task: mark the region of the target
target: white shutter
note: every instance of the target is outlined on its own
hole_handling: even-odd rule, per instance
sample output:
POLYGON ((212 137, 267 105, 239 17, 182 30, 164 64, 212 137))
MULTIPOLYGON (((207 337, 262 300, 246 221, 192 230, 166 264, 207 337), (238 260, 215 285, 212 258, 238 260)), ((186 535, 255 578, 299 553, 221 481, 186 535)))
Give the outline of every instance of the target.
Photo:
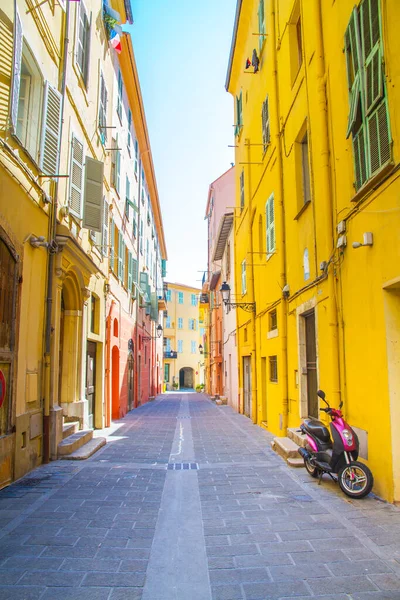
POLYGON ((15 14, 14 33, 13 67, 12 85, 11 108, 11 121, 14 133, 16 133, 17 125, 18 109, 20 85, 21 69, 22 59, 23 37, 22 23, 17 9, 15 14))
POLYGON ((103 181, 104 163, 86 156, 85 159, 85 185, 84 196, 83 219, 83 227, 102 233, 103 201, 103 181))
POLYGON ((82 213, 82 201, 83 169, 83 144, 74 136, 72 136, 71 145, 71 159, 69 179, 70 181, 69 202, 70 212, 81 219, 82 213))
MULTIPOLYGON (((274 198, 273 193, 268 200, 266 206, 266 223, 267 245, 267 254, 272 253, 275 249, 275 231, 274 208, 274 198)), ((268 260, 268 254, 267 257, 268 260)))
POLYGON ((61 112, 62 96, 47 80, 45 86, 43 109, 43 118, 39 166, 42 172, 48 175, 57 174, 58 170, 59 156, 59 140, 61 128, 61 112))
POLYGON ((102 255, 104 256, 108 256, 108 251, 109 237, 108 233, 109 219, 109 208, 108 204, 104 198, 103 200, 103 208, 104 212, 103 219, 103 225, 102 246, 101 251, 102 249, 102 255))

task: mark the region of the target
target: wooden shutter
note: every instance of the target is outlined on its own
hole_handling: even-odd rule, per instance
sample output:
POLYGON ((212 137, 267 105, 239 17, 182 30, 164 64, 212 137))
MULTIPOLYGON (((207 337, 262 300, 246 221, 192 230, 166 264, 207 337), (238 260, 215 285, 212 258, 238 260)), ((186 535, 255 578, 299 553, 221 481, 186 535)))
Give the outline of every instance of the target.
POLYGON ((364 184, 367 179, 367 171, 366 148, 366 144, 364 126, 361 126, 357 133, 353 135, 353 151, 355 167, 355 186, 357 191, 364 184))
POLYGON ((107 137, 107 127, 106 129, 107 121, 107 108, 108 96, 103 73, 101 71, 100 76, 100 87, 99 110, 99 122, 100 136, 102 144, 106 143, 107 137))
POLYGON ((368 125, 369 147, 369 159, 370 175, 372 175, 380 169, 384 164, 390 160, 391 156, 391 148, 389 128, 389 122, 386 102, 382 102, 367 118, 368 125))
POLYGON ((108 256, 108 251, 109 237, 108 233, 109 217, 109 208, 108 204, 105 199, 104 197, 103 200, 103 208, 104 212, 103 221, 103 228, 102 241, 101 245, 102 245, 101 251, 103 256, 108 256))
POLYGON ((103 224, 102 220, 103 214, 103 183, 104 163, 86 156, 85 159, 85 188, 83 214, 83 227, 102 233, 103 224))
POLYGON ((69 196, 69 208, 71 213, 80 219, 82 215, 82 203, 83 157, 83 144, 74 136, 72 136, 71 143, 71 158, 69 178, 70 183, 69 196))
POLYGON ((119 280, 122 281, 123 275, 123 263, 122 259, 123 247, 123 240, 121 231, 118 230, 118 270, 117 272, 119 280))
POLYGON ((131 292, 133 287, 132 272, 132 255, 130 251, 128 251, 128 282, 127 286, 130 293, 131 292))
POLYGON ((275 231, 274 208, 274 197, 275 196, 271 195, 267 202, 266 207, 266 226, 267 250, 267 254, 272 253, 275 249, 275 231))
POLYGON ((150 316, 151 320, 155 321, 156 323, 158 320, 158 298, 156 292, 152 292, 151 295, 151 307, 150 316))
POLYGON ((118 194, 120 193, 120 168, 121 156, 119 148, 119 144, 118 135, 116 137, 115 162, 115 188, 118 194))
POLYGON ((134 283, 137 283, 138 281, 138 263, 137 259, 133 258, 132 259, 132 279, 134 283))
POLYGON ((110 246, 110 268, 113 272, 114 271, 115 265, 115 228, 114 221, 115 220, 111 219, 111 225, 110 246))
POLYGON ((258 10, 258 33, 262 35, 259 36, 259 49, 261 52, 265 38, 266 37, 262 34, 265 34, 265 19, 264 0, 260 0, 258 10))
POLYGON ((22 58, 23 40, 23 34, 22 25, 19 13, 17 8, 15 15, 14 30, 13 65, 12 71, 11 116, 11 122, 14 134, 16 133, 17 127, 18 109, 21 73, 22 58))
POLYGON ((364 0, 360 6, 361 33, 363 58, 365 65, 365 99, 366 115, 370 114, 376 105, 383 96, 384 90, 382 72, 382 55, 380 29, 380 17, 379 4, 378 0, 364 0))
POLYGON ((265 152, 270 141, 270 135, 269 116, 269 112, 268 95, 262 106, 262 134, 263 138, 264 152, 265 152))
POLYGON ((59 161, 59 140, 61 128, 61 117, 62 95, 46 80, 44 96, 40 157, 39 166, 43 173, 49 175, 57 174, 59 161))

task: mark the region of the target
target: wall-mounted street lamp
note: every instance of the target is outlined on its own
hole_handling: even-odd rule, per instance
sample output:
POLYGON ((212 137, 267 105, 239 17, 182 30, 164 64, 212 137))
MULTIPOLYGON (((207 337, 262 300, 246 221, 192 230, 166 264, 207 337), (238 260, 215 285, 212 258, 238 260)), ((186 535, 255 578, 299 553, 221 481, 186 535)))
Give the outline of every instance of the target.
POLYGON ((163 327, 159 324, 156 329, 157 336, 142 336, 142 340, 145 341, 149 341, 153 339, 158 339, 162 337, 163 331, 163 327))
POLYGON ((200 354, 201 354, 205 356, 209 356, 210 354, 211 353, 205 352, 203 351, 203 347, 200 343, 198 347, 200 354))
POLYGON ((220 291, 222 298, 223 304, 227 307, 234 308, 238 307, 248 312, 256 312, 256 302, 246 302, 242 303, 234 302, 230 302, 230 296, 231 290, 229 285, 227 282, 223 282, 221 286, 220 291))

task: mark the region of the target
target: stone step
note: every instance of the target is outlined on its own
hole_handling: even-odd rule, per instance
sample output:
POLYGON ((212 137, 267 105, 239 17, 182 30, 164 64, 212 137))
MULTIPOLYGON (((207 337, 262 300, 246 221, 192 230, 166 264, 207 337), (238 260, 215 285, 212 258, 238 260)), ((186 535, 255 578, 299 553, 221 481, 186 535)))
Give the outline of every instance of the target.
POLYGON ((87 430, 85 431, 79 431, 69 436, 59 443, 58 448, 58 455, 61 457, 72 453, 81 447, 93 438, 93 430, 87 430))
POLYGON ((299 456, 299 458, 288 458, 287 460, 287 464, 292 467, 295 468, 300 468, 304 467, 304 459, 299 456))
POLYGON ((84 460, 90 457, 102 447, 106 444, 106 438, 101 437, 97 437, 89 440, 87 443, 80 447, 70 454, 60 456, 60 459, 67 460, 84 460))
POLYGON ((75 421, 71 422, 65 423, 63 425, 63 439, 64 439, 78 432, 79 430, 79 421, 75 421))
POLYGON ((288 437, 294 441, 298 446, 306 447, 307 443, 307 439, 305 435, 301 435, 301 433, 298 428, 288 428, 287 433, 288 437))
POLYGON ((274 437, 275 446, 273 449, 281 456, 286 460, 289 458, 299 458, 298 449, 298 445, 294 441, 287 437, 274 437))

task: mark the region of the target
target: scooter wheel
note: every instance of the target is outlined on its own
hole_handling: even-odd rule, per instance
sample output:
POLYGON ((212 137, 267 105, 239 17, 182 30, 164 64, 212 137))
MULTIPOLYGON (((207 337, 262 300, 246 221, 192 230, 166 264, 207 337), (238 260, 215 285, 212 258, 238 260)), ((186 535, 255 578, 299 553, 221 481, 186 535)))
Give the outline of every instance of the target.
POLYGON ((338 482, 341 489, 347 496, 354 498, 363 498, 371 492, 373 485, 373 476, 369 468, 361 462, 355 461, 345 465, 340 470, 338 474, 338 482))
POLYGON ((319 477, 320 473, 320 470, 314 465, 309 461, 309 459, 304 458, 304 465, 307 471, 311 476, 315 478, 319 477))

